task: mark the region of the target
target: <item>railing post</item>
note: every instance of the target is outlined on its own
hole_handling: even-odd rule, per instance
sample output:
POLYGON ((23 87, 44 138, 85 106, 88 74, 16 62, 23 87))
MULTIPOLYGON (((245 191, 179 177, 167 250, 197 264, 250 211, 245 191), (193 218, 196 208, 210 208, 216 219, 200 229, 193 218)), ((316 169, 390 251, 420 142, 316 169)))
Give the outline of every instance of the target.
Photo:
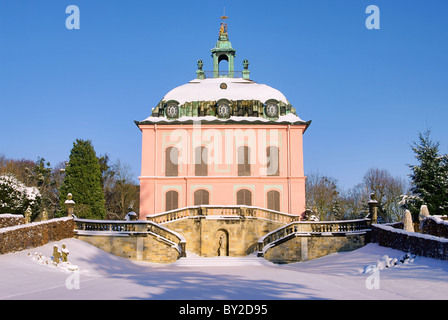
POLYGON ((65 204, 67 211, 68 218, 73 216, 74 207, 75 203, 72 199, 72 194, 70 193, 68 193, 67 198, 66 202, 65 200, 65 204))
POLYGON ((377 209, 379 205, 378 201, 374 199, 374 193, 371 193, 370 198, 369 202, 368 200, 369 212, 369 217, 371 220, 371 224, 376 224, 377 222, 377 209))

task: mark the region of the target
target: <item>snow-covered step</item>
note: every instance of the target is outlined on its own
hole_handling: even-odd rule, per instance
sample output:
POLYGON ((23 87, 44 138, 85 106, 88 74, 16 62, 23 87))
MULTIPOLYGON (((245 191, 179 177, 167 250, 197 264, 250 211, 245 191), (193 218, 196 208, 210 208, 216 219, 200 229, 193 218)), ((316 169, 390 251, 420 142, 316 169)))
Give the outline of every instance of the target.
POLYGON ((195 254, 187 253, 187 257, 180 258, 175 262, 171 265, 186 266, 242 266, 267 265, 271 264, 270 262, 261 257, 258 257, 254 255, 251 255, 243 257, 230 257, 226 256, 222 257, 201 257, 195 254))

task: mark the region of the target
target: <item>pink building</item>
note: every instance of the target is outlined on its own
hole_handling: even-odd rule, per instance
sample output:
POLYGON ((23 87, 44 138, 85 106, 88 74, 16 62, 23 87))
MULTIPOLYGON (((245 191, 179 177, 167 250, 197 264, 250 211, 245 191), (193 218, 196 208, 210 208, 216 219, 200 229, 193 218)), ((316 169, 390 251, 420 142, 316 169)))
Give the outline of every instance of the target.
POLYGON ((243 61, 244 70, 239 72, 234 70, 235 51, 232 47, 228 38, 226 25, 222 24, 216 46, 212 50, 213 72, 202 71, 203 62, 198 60, 197 78, 168 92, 145 120, 136 122, 142 133, 142 166, 140 180, 140 220, 147 216, 188 206, 203 205, 225 206, 230 205, 241 205, 254 206, 301 216, 305 211, 305 179, 303 167, 303 135, 312 121, 303 121, 297 116, 296 111, 281 92, 267 85, 257 83, 249 78, 248 61, 243 61), (219 70, 224 63, 229 70, 219 70))

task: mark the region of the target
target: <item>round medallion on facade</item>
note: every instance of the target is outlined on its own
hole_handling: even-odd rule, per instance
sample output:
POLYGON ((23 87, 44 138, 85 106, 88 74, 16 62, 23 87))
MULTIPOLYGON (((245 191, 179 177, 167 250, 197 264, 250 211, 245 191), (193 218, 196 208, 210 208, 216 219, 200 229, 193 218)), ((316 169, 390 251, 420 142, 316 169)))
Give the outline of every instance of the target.
POLYGON ((272 103, 268 103, 266 107, 266 115, 269 117, 277 117, 278 115, 278 108, 277 104, 272 103))
POLYGON ((166 114, 168 118, 177 118, 179 113, 178 106, 176 105, 168 105, 166 109, 166 114))
POLYGON ((230 108, 227 104, 221 103, 222 104, 218 104, 217 111, 219 117, 223 118, 227 118, 230 114, 230 108))
POLYGON ((221 83, 220 86, 221 89, 227 89, 227 84, 225 83, 221 83))

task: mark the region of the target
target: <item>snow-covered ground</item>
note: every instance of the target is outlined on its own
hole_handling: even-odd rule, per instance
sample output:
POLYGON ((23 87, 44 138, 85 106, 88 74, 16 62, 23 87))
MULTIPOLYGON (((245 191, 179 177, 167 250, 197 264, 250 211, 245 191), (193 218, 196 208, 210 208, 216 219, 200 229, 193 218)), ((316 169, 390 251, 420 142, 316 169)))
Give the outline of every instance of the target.
POLYGON ((399 258, 403 256, 403 252, 371 244, 355 251, 334 254, 314 260, 286 265, 275 265, 263 259, 252 256, 241 258, 201 258, 191 255, 170 265, 136 262, 114 256, 77 239, 66 239, 40 247, 0 256, 0 299, 147 299, 170 300, 183 299, 190 300, 203 299, 258 300, 293 299, 448 299, 448 262, 422 257, 368 274, 364 272, 369 265, 374 265, 386 255, 391 258, 399 258), (55 243, 61 248, 62 243, 66 244, 69 251, 69 266, 79 268, 76 272, 69 272, 67 265, 53 266, 50 259, 55 243), (41 253, 40 259, 35 253, 41 253))

